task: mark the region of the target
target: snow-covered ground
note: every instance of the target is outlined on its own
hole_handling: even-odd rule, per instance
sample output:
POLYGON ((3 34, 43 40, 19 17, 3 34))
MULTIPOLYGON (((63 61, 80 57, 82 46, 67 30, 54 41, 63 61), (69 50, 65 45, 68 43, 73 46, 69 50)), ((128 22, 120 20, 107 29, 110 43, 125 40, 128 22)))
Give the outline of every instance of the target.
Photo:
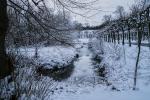
POLYGON ((143 88, 137 91, 130 90, 128 91, 120 91, 122 92, 106 90, 105 88, 101 87, 97 86, 99 87, 96 87, 92 89, 91 89, 89 93, 80 94, 76 95, 72 96, 74 95, 68 95, 67 98, 63 98, 63 96, 59 99, 56 100, 84 100, 82 99, 87 100, 149 100, 150 96, 149 94, 150 92, 150 86, 143 87, 143 88))
MULTIPOLYGON (((60 81, 53 81, 50 77, 42 76, 37 80, 37 79, 34 75, 30 73, 29 69, 25 71, 22 75, 18 76, 19 81, 18 82, 22 90, 22 92, 20 100, 42 100, 40 99, 47 100, 84 100, 82 99, 89 100, 149 100, 150 96, 150 61, 150 51, 148 47, 142 47, 138 71, 137 86, 136 91, 132 90, 133 86, 133 80, 135 65, 137 54, 137 46, 133 45, 129 48, 128 44, 124 46, 120 45, 116 45, 109 43, 100 44, 102 41, 93 40, 95 41, 89 46, 93 46, 91 51, 88 47, 89 39, 80 39, 76 45, 75 48, 58 46, 54 47, 40 47, 38 51, 39 56, 35 63, 42 64, 48 63, 54 66, 58 64, 62 66, 71 62, 77 52, 79 55, 79 59, 75 60, 73 66, 71 67, 71 71, 69 75, 68 72, 63 74, 66 74, 70 78, 60 81), (106 77, 107 81, 112 84, 109 85, 104 82, 101 77, 96 74, 94 70, 93 60, 92 57, 97 54, 103 58, 99 66, 100 67, 104 65, 107 71, 106 77), (24 73, 29 73, 30 75, 24 77, 24 73), (34 90, 30 90, 30 84, 32 89, 34 90), (23 92, 26 89, 27 93, 23 92), (117 89, 112 89, 115 87, 117 89), (96 44, 92 44, 96 42, 96 44)), ((34 48, 20 48, 19 51, 23 56, 30 58, 34 58, 35 50, 34 48)), ((52 67, 47 67, 50 68, 52 67)))
POLYGON ((52 46, 50 47, 39 47, 38 50, 38 58, 35 58, 35 48, 33 47, 28 47, 24 48, 22 47, 17 50, 15 49, 16 60, 19 63, 16 63, 16 69, 14 73, 16 73, 15 75, 15 82, 10 78, 12 77, 6 77, 5 79, 1 80, 0 81, 0 87, 3 87, 1 91, 0 89, 0 98, 10 99, 10 96, 14 93, 21 91, 19 94, 19 100, 40 100, 44 98, 50 94, 54 87, 57 86, 57 82, 56 82, 50 77, 44 76, 40 76, 37 72, 36 70, 38 65, 40 65, 44 64, 48 66, 42 66, 46 69, 50 69, 56 66, 57 67, 65 67, 69 65, 74 59, 76 55, 76 49, 72 47, 56 46, 52 46), (12 80, 9 84, 8 85, 8 80, 12 80), (16 87, 17 89, 17 90, 15 89, 16 87))
MULTIPOLYGON (((82 99, 89 100, 135 100, 149 100, 150 96, 149 94, 150 92, 150 73, 149 75, 150 67, 150 55, 149 48, 147 47, 142 47, 139 65, 138 72, 137 87, 138 89, 134 91, 132 90, 133 86, 133 81, 134 71, 137 54, 137 46, 133 45, 130 47, 127 45, 123 46, 121 45, 117 45, 106 43, 104 45, 104 55, 99 54, 104 57, 100 65, 106 64, 108 68, 109 72, 108 77, 108 81, 112 83, 112 85, 116 87, 119 91, 114 90, 114 92, 111 88, 111 86, 107 86, 103 84, 95 84, 93 88, 91 85, 90 85, 86 87, 81 86, 79 89, 77 89, 76 93, 71 93, 63 92, 58 95, 56 93, 55 99, 53 100, 84 100, 82 99), (85 91, 83 92, 79 91, 81 90, 85 91)), ((75 87, 69 87, 73 92, 74 88, 75 87)), ((80 63, 81 59, 80 61, 79 59, 79 63, 84 65, 86 64, 80 63)), ((82 72, 80 72, 80 74, 85 74, 82 72)), ((96 47, 94 48, 98 48, 100 47, 96 47)), ((87 64, 89 64, 88 61, 87 64)), ((100 51, 95 51, 98 52, 100 51)))
MULTIPOLYGON (((138 49, 136 45, 132 45, 130 48, 128 45, 123 46, 121 45, 116 45, 108 43, 105 43, 104 48, 104 52, 105 52, 103 56, 104 59, 102 60, 101 65, 105 64, 108 68, 109 72, 108 77, 109 81, 113 81, 112 82, 115 86, 116 87, 123 90, 129 88, 129 89, 133 87, 134 69, 135 71, 136 62, 138 51, 138 49)), ((141 84, 140 83, 139 80, 142 79, 147 83, 150 79, 150 74, 148 74, 150 71, 150 54, 149 50, 150 51, 148 47, 142 47, 141 52, 139 64, 138 71, 138 78, 137 83, 141 84)), ((136 86, 139 88, 140 88, 140 86, 136 86)), ((143 84, 144 86, 144 83, 143 84)))
MULTIPOLYGON (((35 62, 41 65, 45 64, 43 65, 46 65, 44 67, 48 69, 50 69, 54 67, 55 66, 60 67, 64 67, 69 64, 70 64, 70 63, 74 58, 76 54, 76 50, 72 47, 57 46, 54 46, 50 47, 39 47, 38 50, 38 58, 34 61, 37 61, 35 62)), ((19 51, 21 54, 22 55, 29 58, 33 58, 35 55, 35 48, 19 48, 19 51)))
MULTIPOLYGON (((45 100, 49 100, 49 98, 52 98, 52 100, 77 100, 80 98, 78 98, 75 96, 81 95, 85 93, 90 93, 91 89, 94 89, 95 85, 96 86, 98 78, 95 73, 93 68, 92 53, 88 48, 88 44, 87 44, 89 40, 87 39, 80 39, 80 44, 78 44, 78 48, 79 47, 77 51, 78 51, 79 57, 74 63, 74 70, 71 76, 67 80, 59 82, 55 90, 54 89, 54 94, 52 95, 47 99, 45 100)), ((80 100, 84 99, 82 98, 81 97, 80 100)))
MULTIPOLYGON (((149 94, 150 92, 150 73, 148 77, 149 70, 150 71, 149 67, 150 63, 148 62, 150 58, 149 52, 149 48, 145 47, 142 48, 141 53, 140 68, 138 69, 139 75, 138 73, 137 87, 138 89, 134 91, 132 90, 133 86, 133 80, 135 64, 137 53, 137 48, 134 44, 131 48, 127 45, 124 46, 105 43, 104 46, 104 53, 103 55, 99 54, 104 57, 100 65, 106 64, 107 68, 108 72, 109 72, 107 76, 108 82, 109 82, 113 85, 108 86, 104 83, 94 74, 92 62, 92 55, 91 51, 88 50, 87 45, 84 45, 80 50, 79 56, 80 54, 80 56, 78 60, 74 63, 75 67, 74 72, 70 78, 66 81, 61 82, 58 84, 58 88, 63 87, 63 89, 55 91, 54 95, 50 96, 55 100, 84 100, 82 99, 89 100, 101 100, 99 99, 106 100, 149 100, 150 96, 149 94), (143 73, 147 74, 146 78, 139 78, 143 75, 146 75, 143 73), (112 87, 114 87, 118 90, 112 90, 112 87), (96 83, 98 78, 100 82, 96 83), (142 73, 144 74, 139 74, 142 73)), ((89 41, 84 39, 83 42, 87 42, 89 41)), ((96 45, 99 49, 101 48, 96 45)), ((82 42, 82 40, 79 41, 82 42)))

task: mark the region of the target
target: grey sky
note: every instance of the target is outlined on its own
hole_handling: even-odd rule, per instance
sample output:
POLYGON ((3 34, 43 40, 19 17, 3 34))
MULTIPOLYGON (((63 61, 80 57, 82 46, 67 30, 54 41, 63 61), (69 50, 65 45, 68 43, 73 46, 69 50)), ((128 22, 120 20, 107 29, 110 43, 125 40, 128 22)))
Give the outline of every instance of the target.
MULTIPOLYGON (((82 17, 76 14, 72 14, 73 19, 78 21, 82 23, 89 23, 91 25, 98 25, 102 23, 102 19, 104 15, 113 14, 113 13, 118 5, 120 5, 124 7, 127 12, 129 11, 129 7, 133 4, 135 0, 98 0, 100 1, 96 2, 97 3, 91 6, 95 6, 93 7, 98 8, 104 11, 101 11, 93 10, 85 14, 86 16, 90 16, 93 15, 92 17, 88 18, 82 17)), ((84 12, 83 13, 87 11, 82 10, 78 10, 80 9, 76 10, 76 12, 80 13, 84 12)))

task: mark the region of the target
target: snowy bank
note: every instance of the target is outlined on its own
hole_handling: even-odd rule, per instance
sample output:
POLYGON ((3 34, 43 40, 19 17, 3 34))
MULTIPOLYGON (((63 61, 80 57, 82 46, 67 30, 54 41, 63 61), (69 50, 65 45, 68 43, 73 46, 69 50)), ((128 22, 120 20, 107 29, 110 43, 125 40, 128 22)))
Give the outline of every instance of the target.
MULTIPOLYGON (((99 67, 104 66, 106 66, 108 73, 107 72, 107 77, 108 81, 114 85, 117 89, 121 90, 128 89, 132 89, 133 87, 133 82, 134 74, 136 63, 137 56, 138 52, 137 46, 136 45, 132 45, 130 48, 128 45, 124 45, 124 46, 116 44, 116 45, 112 43, 104 43, 104 52, 103 59, 99 67)), ((136 87, 140 88, 144 86, 140 86, 138 85, 140 84, 144 84, 148 82, 148 77, 150 77, 150 74, 148 74, 150 71, 149 66, 150 68, 150 55, 149 48, 147 47, 143 47, 141 48, 141 52, 140 59, 138 68, 137 83, 138 86, 136 87), (141 80, 143 77, 144 79, 141 82, 141 80)))
POLYGON ((39 47, 38 50, 38 58, 35 58, 35 48, 28 48, 30 47, 22 48, 18 48, 17 52, 15 49, 16 54, 15 57, 16 64, 15 62, 15 71, 13 74, 13 76, 7 77, 5 78, 7 79, 0 80, 0 87, 4 87, 0 90, 0 99, 10 99, 16 96, 18 96, 18 99, 21 100, 40 100, 47 96, 53 89, 57 85, 57 81, 55 82, 54 78, 55 76, 57 79, 57 75, 60 78, 66 79, 67 78, 70 76, 73 69, 71 65, 71 67, 69 66, 72 61, 75 57, 76 53, 76 50, 73 48, 71 47, 58 46, 54 47, 39 47), (39 74, 37 71, 37 66, 43 65, 45 64, 46 65, 47 63, 47 66, 42 66, 46 69, 51 69, 54 67, 61 67, 62 69, 65 69, 63 71, 59 73, 57 71, 55 75, 53 75, 54 77, 49 77, 43 75, 39 75, 39 74), (64 68, 62 68, 62 67, 66 67, 64 68), (67 75, 64 74, 67 73, 67 75), (66 71, 68 70, 69 72, 66 71), (18 95, 19 93, 19 97, 18 95))
MULTIPOLYGON (((110 86, 104 85, 105 84, 96 85, 93 87, 88 86, 83 88, 84 87, 80 86, 79 88, 68 85, 67 88, 69 90, 66 90, 68 92, 64 92, 65 90, 62 92, 59 93, 54 96, 54 100, 84 100, 82 99, 89 100, 149 100, 150 96, 149 94, 150 92, 150 73, 149 75, 150 69, 150 62, 149 64, 150 59, 149 48, 145 47, 142 47, 140 58, 139 66, 138 71, 138 76, 137 85, 138 89, 134 91, 133 89, 132 91, 133 85, 133 79, 135 66, 137 54, 137 47, 136 45, 132 45, 130 48, 128 45, 123 46, 121 45, 115 45, 111 43, 104 43, 104 45, 103 49, 104 53, 102 54, 97 50, 102 49, 100 48, 98 49, 98 46, 95 45, 94 49, 92 48, 94 51, 95 49, 94 53, 103 57, 102 61, 99 65, 99 67, 105 65, 106 68, 108 72, 106 78, 111 84, 110 86), (118 91, 112 89, 112 87, 115 87, 118 91), (73 91, 77 88, 76 92, 73 91), (82 88, 83 89, 83 93, 82 90, 82 88), (70 92, 71 90, 71 94, 70 92)), ((60 86, 63 86, 61 82, 60 86)))
MULTIPOLYGON (((74 96, 71 96, 73 95, 67 96, 67 98, 63 95, 61 95, 61 99, 62 100, 84 100, 82 99, 89 100, 149 100, 150 96, 149 94, 150 92, 150 86, 146 87, 144 87, 139 91, 131 91, 133 90, 127 91, 118 92, 116 91, 112 91, 104 90, 104 88, 103 87, 99 88, 100 87, 95 87, 95 89, 91 89, 93 90, 89 93, 81 94, 83 95, 79 94, 74 96)), ((56 99, 59 100, 60 100, 60 99, 56 99)))
MULTIPOLYGON (((74 58, 76 54, 76 52, 74 48, 72 47, 55 46, 54 46, 50 47, 42 47, 38 48, 38 58, 35 60, 38 65, 44 65, 45 68, 50 69, 56 66, 58 67, 62 67, 66 66, 71 63, 74 58)), ((35 48, 20 48, 19 51, 21 54, 22 55, 26 57, 33 58, 35 55, 35 48)))
POLYGON ((100 58, 104 52, 103 47, 103 41, 95 38, 94 38, 90 40, 89 47, 91 51, 92 49, 93 54, 93 58, 99 60, 101 60, 101 58, 100 58))

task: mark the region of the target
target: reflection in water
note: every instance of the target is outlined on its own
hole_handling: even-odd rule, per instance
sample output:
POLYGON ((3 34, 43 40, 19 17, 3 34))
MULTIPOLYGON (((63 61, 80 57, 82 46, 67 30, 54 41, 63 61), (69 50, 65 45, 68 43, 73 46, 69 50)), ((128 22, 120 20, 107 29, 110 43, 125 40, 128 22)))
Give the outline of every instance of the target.
POLYGON ((73 62, 72 64, 63 68, 61 68, 56 71, 52 72, 50 76, 55 80, 60 81, 67 79, 71 76, 74 70, 74 67, 73 62))
POLYGON ((49 76, 50 77, 57 81, 61 81, 69 78, 73 72, 74 71, 74 67, 73 62, 71 64, 62 68, 55 67, 52 69, 47 69, 39 68, 38 71, 39 73, 45 76, 49 76))

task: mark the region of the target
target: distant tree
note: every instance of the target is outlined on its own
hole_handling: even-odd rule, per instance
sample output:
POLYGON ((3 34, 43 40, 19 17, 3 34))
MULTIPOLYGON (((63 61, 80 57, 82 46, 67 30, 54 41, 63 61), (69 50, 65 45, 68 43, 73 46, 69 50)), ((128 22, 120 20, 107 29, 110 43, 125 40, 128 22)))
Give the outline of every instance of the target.
POLYGON ((125 16, 126 14, 123 6, 119 6, 115 9, 117 10, 114 12, 116 15, 116 17, 120 20, 119 24, 121 25, 119 25, 122 32, 122 43, 124 46, 125 33, 125 28, 124 30, 125 26, 124 22, 125 16))
POLYGON ((112 21, 112 16, 110 15, 104 15, 103 17, 103 21, 107 23, 108 22, 112 21))
POLYGON ((123 6, 117 6, 117 7, 114 13, 115 13, 117 18, 119 19, 120 18, 124 18, 126 14, 126 13, 123 6))

